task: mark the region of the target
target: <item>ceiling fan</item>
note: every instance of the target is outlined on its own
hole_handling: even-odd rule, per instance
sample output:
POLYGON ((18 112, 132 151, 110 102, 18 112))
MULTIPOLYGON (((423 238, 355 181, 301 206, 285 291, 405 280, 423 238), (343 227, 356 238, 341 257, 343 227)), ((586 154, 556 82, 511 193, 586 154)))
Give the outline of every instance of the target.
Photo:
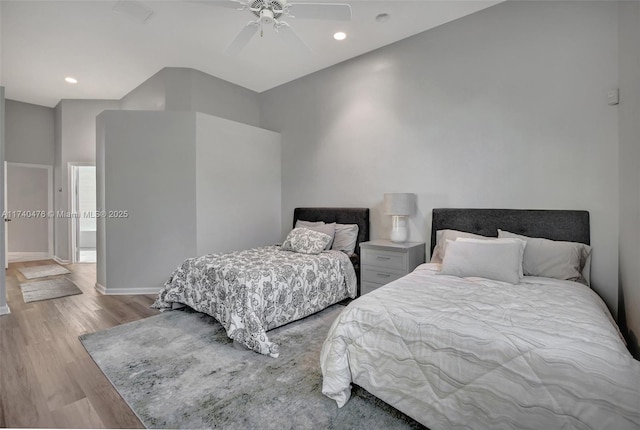
POLYGON ((309 48, 288 23, 281 18, 312 19, 351 21, 351 8, 349 4, 327 3, 291 3, 286 0, 223 0, 221 1, 198 1, 196 2, 220 7, 231 8, 252 13, 257 18, 249 22, 236 36, 229 44, 224 51, 227 55, 237 55, 250 41, 256 33, 263 34, 263 26, 273 25, 275 31, 294 49, 302 53, 309 53, 309 48))

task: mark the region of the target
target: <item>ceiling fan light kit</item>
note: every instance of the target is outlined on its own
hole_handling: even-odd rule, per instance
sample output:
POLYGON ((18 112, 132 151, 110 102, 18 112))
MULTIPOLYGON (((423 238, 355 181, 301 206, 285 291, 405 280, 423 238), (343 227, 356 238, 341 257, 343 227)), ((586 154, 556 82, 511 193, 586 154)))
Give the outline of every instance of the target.
POLYGON ((281 18, 334 20, 351 21, 351 8, 349 4, 327 3, 290 3, 285 0, 228 0, 220 2, 203 2, 204 4, 235 9, 241 11, 248 10, 258 19, 248 22, 245 26, 228 45, 223 52, 229 55, 237 55, 250 41, 259 30, 263 36, 263 25, 273 25, 275 31, 293 48, 301 54, 309 53, 310 49, 286 21, 281 20, 281 18))

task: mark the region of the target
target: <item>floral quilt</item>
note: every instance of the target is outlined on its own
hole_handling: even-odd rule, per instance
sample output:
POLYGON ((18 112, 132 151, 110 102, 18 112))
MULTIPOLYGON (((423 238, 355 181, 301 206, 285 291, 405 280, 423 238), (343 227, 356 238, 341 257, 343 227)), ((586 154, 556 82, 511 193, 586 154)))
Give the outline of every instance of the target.
POLYGON ((228 253, 210 254, 195 258, 189 258, 172 274, 152 307, 162 310, 172 310, 173 303, 183 304, 216 318, 226 329, 228 337, 262 354, 279 357, 279 346, 268 340, 267 331, 315 313, 343 299, 356 296, 357 283, 354 268, 347 255, 339 251, 325 251, 316 255, 305 254, 282 250, 279 246, 269 246, 228 253))

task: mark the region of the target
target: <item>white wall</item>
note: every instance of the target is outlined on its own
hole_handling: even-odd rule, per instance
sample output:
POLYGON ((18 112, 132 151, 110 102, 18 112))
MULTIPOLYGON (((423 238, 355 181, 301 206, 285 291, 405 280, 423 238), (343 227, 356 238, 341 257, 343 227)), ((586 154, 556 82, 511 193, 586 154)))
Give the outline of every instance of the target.
POLYGON ((215 252, 240 250, 262 245, 276 244, 280 242, 281 195, 280 134, 205 114, 197 114, 196 151, 197 256, 215 252))
POLYGON ((280 238, 280 180, 279 165, 280 155, 278 134, 228 120, 193 112, 107 111, 98 117, 97 197, 99 211, 127 210, 129 217, 98 219, 98 289, 108 294, 156 293, 176 268, 187 258, 207 253, 254 247, 274 243, 280 238))
MULTIPOLYGON (((96 115, 107 109, 116 109, 120 108, 120 102, 115 100, 61 100, 55 109, 56 119, 54 166, 54 211, 70 211, 71 207, 69 189, 69 181, 68 162, 96 162, 96 115)), ((54 224, 55 256, 61 260, 66 261, 71 259, 69 237, 70 219, 61 217, 57 217, 54 224)))
POLYGON ((619 40, 620 80, 619 128, 620 138, 620 235, 619 239, 620 249, 620 277, 621 291, 624 297, 625 310, 630 337, 631 350, 639 357, 638 340, 640 333, 640 169, 640 2, 625 1, 620 3, 619 15, 620 19, 619 40))
POLYGON ((594 289, 601 294, 615 315, 617 308, 618 262, 618 133, 616 108, 607 105, 606 91, 617 86, 617 3, 605 2, 533 2, 504 3, 337 65, 261 94, 262 127, 282 133, 282 230, 287 232, 295 206, 362 206, 372 208, 372 238, 388 237, 389 218, 382 215, 380 206, 384 192, 415 192, 418 196, 418 213, 411 221, 411 240, 428 241, 432 207, 458 207, 583 209, 591 212, 594 289))
POLYGON ((6 161, 18 163, 36 164, 54 166, 55 133, 55 112, 52 108, 10 100, 6 100, 5 125, 5 153, 6 161))

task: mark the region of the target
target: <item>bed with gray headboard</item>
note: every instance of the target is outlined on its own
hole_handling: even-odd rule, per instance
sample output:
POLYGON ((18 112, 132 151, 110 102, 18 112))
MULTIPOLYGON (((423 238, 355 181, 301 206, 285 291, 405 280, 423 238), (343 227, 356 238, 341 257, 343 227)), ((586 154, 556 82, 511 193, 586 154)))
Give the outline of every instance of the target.
POLYGON ((526 239, 505 237, 501 242, 478 239, 449 241, 444 264, 426 263, 411 273, 353 301, 334 322, 321 351, 321 365, 323 372, 323 392, 341 407, 349 401, 352 383, 358 385, 431 429, 460 428, 489 429, 594 428, 640 429, 640 363, 630 355, 604 302, 587 286, 574 280, 518 274, 518 263, 524 269, 528 247, 546 259, 559 251, 563 261, 576 260, 573 250, 590 250, 589 212, 576 210, 454 209, 433 209, 431 251, 436 247, 437 230, 452 230, 492 237, 498 236, 498 229, 526 239), (451 261, 473 270, 483 270, 476 260, 493 267, 481 277, 473 272, 454 277, 445 270, 451 261), (516 277, 512 283, 492 277, 506 265, 516 277))
POLYGON ((445 229, 456 230, 495 238, 499 229, 526 236, 561 241, 566 241, 590 244, 590 225, 589 212, 580 210, 535 210, 513 209, 472 209, 450 208, 437 208, 432 211, 431 249, 432 253, 436 243, 436 231, 445 229))
POLYGON ((300 207, 294 209, 293 226, 295 227, 297 221, 299 220, 315 222, 320 221, 327 223, 350 224, 354 224, 358 225, 358 235, 356 241, 354 253, 350 257, 356 271, 356 274, 359 278, 359 261, 360 243, 368 241, 369 237, 370 222, 369 218, 370 212, 369 208, 335 207, 300 207))
MULTIPOLYGON (((341 250, 327 248, 331 246, 328 235, 309 229, 292 229, 283 245, 272 245, 234 252, 211 254, 187 259, 169 278, 153 306, 161 310, 172 310, 177 305, 186 305, 200 312, 209 314, 221 323, 231 339, 257 352, 274 357, 279 356, 279 346, 268 339, 267 331, 318 312, 347 298, 355 298, 357 294, 357 276, 353 261, 357 256, 349 256, 341 250)), ((358 225, 355 250, 360 241, 367 240, 369 235, 369 210, 364 208, 295 208, 294 223, 298 220, 358 225)), ((335 233, 333 243, 353 245, 354 227, 343 226, 343 230, 335 233)))
POLYGON ((313 221, 322 221, 326 223, 353 224, 358 224, 358 234, 355 253, 359 251, 359 243, 364 242, 369 240, 369 216, 370 212, 369 208, 341 207, 300 207, 294 209, 293 225, 294 227, 297 220, 313 221))

